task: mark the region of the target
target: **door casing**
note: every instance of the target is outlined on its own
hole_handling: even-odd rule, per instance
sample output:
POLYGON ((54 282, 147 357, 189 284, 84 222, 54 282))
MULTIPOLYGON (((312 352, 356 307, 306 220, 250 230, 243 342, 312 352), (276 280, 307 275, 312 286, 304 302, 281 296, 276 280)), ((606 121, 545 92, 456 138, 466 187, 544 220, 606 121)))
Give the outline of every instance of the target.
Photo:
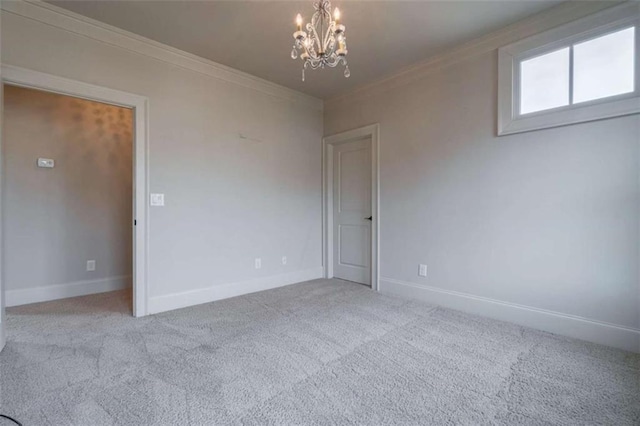
POLYGON ((325 278, 333 278, 334 274, 333 255, 334 246, 333 235, 334 222, 333 217, 333 148, 337 145, 365 138, 369 138, 371 145, 371 212, 373 217, 371 224, 371 289, 379 291, 379 226, 380 222, 379 207, 379 124, 374 124, 328 136, 323 138, 322 157, 322 170, 323 192, 322 204, 323 226, 323 264, 325 278))
MULTIPOLYGON (((133 204, 134 208, 132 220, 133 232, 133 316, 138 317, 147 315, 148 298, 147 279, 148 227, 148 210, 147 206, 148 192, 148 169, 147 165, 148 151, 148 99, 145 97, 39 72, 12 66, 2 65, 1 72, 2 84, 24 87, 61 94, 114 105, 132 109, 134 113, 134 125, 133 204)), ((0 280, 0 290, 4 302, 4 276, 0 280)), ((0 252, 1 270, 4 275, 4 253, 0 252)), ((0 201, 3 198, 0 189, 0 201)), ((0 146, 0 160, 2 150, 0 146)), ((1 325, 4 329, 4 320, 1 325)), ((4 315, 4 305, 2 309, 4 315)))

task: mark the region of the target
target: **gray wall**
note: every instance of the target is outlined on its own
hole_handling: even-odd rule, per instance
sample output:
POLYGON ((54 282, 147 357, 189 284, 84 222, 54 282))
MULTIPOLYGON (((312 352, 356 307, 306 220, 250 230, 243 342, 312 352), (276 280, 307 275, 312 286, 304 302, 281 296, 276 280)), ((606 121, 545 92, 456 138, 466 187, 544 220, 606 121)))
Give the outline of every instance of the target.
MULTIPOLYGON (((65 30, 5 10, 2 16, 3 59, 5 63, 144 96, 149 99, 148 181, 150 192, 165 193, 165 207, 149 208, 148 291, 151 299, 226 285, 301 271, 318 270, 321 265, 321 159, 322 112, 319 102, 299 102, 296 97, 275 96, 251 83, 236 84, 65 30), (254 269, 255 257, 262 257, 262 269, 254 269), (288 265, 281 265, 281 256, 288 256, 288 265), (249 139, 240 138, 239 133, 246 135, 249 139)), ((105 33, 103 29, 91 28, 95 33, 105 33)))
POLYGON ((5 86, 4 157, 4 221, 5 283, 7 291, 132 275, 132 147, 133 113, 129 109, 36 90, 5 86), (40 157, 55 159, 54 169, 36 167, 36 160, 40 157), (96 260, 96 271, 86 272, 86 260, 96 260))
MULTIPOLYGON (((496 137, 497 53, 495 49, 445 67, 433 67, 413 80, 402 75, 325 104, 325 135, 380 122, 381 277, 394 280, 534 307, 633 328, 640 329, 639 244, 640 195, 640 116, 636 115, 501 137, 496 137), (428 263, 428 278, 418 277, 418 263, 428 263)), ((513 30, 511 42, 525 35, 513 30)))

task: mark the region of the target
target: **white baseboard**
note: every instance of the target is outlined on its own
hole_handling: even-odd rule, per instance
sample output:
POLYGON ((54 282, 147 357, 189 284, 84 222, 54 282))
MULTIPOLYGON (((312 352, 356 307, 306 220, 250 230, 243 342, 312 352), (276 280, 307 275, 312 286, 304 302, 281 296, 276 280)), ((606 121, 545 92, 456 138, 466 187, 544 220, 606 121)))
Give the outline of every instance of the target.
POLYGON ((1 322, 0 325, 0 353, 4 347, 6 343, 6 339, 5 330, 6 325, 3 325, 1 322))
POLYGON ((195 290, 159 296, 151 297, 148 304, 148 313, 153 314, 201 304, 275 288, 310 280, 323 278, 324 274, 323 266, 314 268, 267 277, 238 282, 228 283, 195 290))
POLYGON ((2 293, 2 289, 0 289, 0 352, 2 351, 6 343, 6 329, 5 308, 5 304, 3 299, 4 295, 2 293))
POLYGON ((16 290, 6 290, 5 294, 7 307, 16 306, 73 297, 105 292, 119 290, 131 286, 132 276, 119 276, 93 280, 73 282, 69 283, 16 290))
POLYGON ((445 307, 509 322, 557 334, 601 344, 635 352, 640 352, 640 329, 632 328, 553 311, 501 301, 484 297, 418 284, 382 277, 380 281, 380 292, 419 300, 445 307))

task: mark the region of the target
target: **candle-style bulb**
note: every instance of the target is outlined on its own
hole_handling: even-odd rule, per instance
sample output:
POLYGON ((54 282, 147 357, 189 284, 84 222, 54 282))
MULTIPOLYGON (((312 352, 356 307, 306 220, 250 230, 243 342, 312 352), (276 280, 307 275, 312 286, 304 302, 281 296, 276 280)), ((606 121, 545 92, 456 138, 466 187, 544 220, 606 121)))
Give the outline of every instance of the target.
POLYGON ((300 31, 302 27, 302 21, 303 23, 302 16, 298 13, 296 17, 296 22, 298 29, 298 31, 300 31))
POLYGON ((336 7, 334 10, 334 19, 336 22, 337 23, 339 21, 340 17, 340 12, 339 8, 336 7))

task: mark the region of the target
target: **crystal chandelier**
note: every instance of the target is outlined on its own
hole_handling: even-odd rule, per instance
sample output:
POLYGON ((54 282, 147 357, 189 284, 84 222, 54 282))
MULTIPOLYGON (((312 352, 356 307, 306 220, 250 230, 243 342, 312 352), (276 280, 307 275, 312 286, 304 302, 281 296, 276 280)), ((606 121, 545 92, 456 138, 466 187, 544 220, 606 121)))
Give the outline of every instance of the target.
POLYGON ((314 3, 315 11, 310 22, 306 24, 306 32, 302 30, 302 17, 299 13, 296 18, 297 31, 293 33, 294 43, 291 54, 292 60, 300 56, 304 63, 302 70, 302 81, 305 81, 305 69, 309 67, 314 70, 325 66, 333 68, 342 63, 345 67, 344 76, 348 78, 350 74, 346 59, 347 51, 345 31, 345 25, 339 24, 340 14, 339 8, 335 8, 332 20, 331 11, 331 3, 327 0, 320 0, 314 3))

